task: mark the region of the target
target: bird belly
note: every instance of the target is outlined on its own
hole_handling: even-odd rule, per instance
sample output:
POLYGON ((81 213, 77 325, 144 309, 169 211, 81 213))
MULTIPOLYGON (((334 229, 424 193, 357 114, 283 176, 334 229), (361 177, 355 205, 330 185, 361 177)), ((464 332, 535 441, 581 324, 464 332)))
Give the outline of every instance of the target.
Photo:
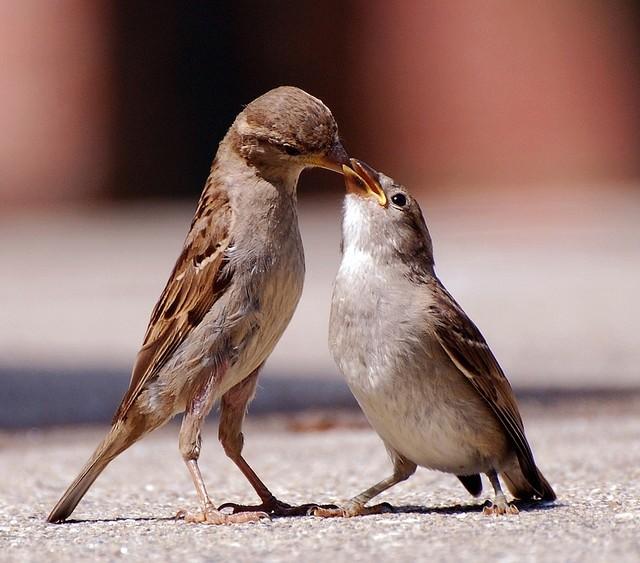
MULTIPOLYGON (((236 290, 250 303, 245 310, 238 313, 238 319, 228 332, 231 350, 228 356, 230 360, 226 372, 217 389, 217 395, 221 396, 232 387, 252 373, 268 358, 287 327, 294 313, 302 293, 305 271, 302 244, 296 225, 292 232, 288 232, 277 246, 278 250, 277 255, 270 254, 267 259, 258 259, 249 270, 236 290)), ((243 261, 246 266, 246 257, 243 261)))
POLYGON ((404 457, 423 467, 460 475, 484 472, 502 465, 508 454, 508 448, 504 434, 498 423, 486 409, 479 397, 477 401, 464 396, 456 395, 455 383, 451 392, 445 392, 440 385, 414 385, 403 383, 394 378, 393 386, 384 386, 378 390, 365 389, 351 382, 350 387, 369 421, 386 445, 404 457))
POLYGON ((165 365, 156 380, 150 384, 143 396, 149 412, 170 409, 173 415, 184 411, 193 392, 205 379, 212 376, 216 379, 213 398, 218 399, 234 386, 247 377, 267 359, 288 325, 301 295, 304 278, 304 259, 301 242, 294 240, 281 246, 282 253, 271 259, 272 265, 257 272, 247 268, 243 276, 237 276, 225 294, 206 315, 201 323, 185 341, 165 365), (240 310, 237 306, 238 302, 244 304, 240 310))
POLYGON ((420 466, 460 475, 471 474, 497 468, 510 459, 511 452, 504 430, 484 401, 452 363, 438 342, 429 335, 429 319, 425 314, 428 303, 416 299, 410 282, 384 269, 369 256, 352 250, 346 252, 335 283, 331 312, 330 347, 335 360, 370 423, 388 447, 420 466))
POLYGON ((220 396, 254 371, 268 358, 287 327, 294 313, 302 291, 304 272, 303 267, 294 266, 274 273, 261 287, 259 304, 256 314, 246 321, 249 326, 237 348, 238 352, 228 370, 220 386, 219 392, 220 396))

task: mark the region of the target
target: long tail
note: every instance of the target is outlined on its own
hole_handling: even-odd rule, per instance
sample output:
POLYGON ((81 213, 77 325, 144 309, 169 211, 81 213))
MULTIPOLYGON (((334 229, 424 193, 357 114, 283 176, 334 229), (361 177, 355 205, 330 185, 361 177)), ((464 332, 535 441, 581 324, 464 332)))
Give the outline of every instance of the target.
POLYGON ((519 465, 501 474, 511 494, 518 499, 525 500, 530 500, 536 498, 543 501, 551 501, 556 500, 556 493, 546 479, 538 469, 538 483, 536 483, 536 489, 533 488, 522 472, 519 465))
POLYGON ((124 423, 118 421, 113 426, 86 464, 78 476, 69 487, 48 516, 47 521, 53 523, 58 523, 67 519, 93 483, 110 462, 120 453, 129 447, 141 436, 141 432, 131 432, 131 428, 126 428, 124 423))

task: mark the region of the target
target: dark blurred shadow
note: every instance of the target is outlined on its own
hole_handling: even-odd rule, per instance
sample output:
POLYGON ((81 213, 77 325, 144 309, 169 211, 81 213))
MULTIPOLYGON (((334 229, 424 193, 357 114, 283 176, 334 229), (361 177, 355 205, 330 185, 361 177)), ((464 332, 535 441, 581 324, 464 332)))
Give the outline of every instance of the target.
MULTIPOLYGON (((398 506, 388 505, 393 509, 389 512, 384 512, 383 515, 388 516, 396 514, 435 514, 450 515, 470 513, 477 513, 482 514, 483 507, 489 504, 486 502, 482 504, 457 504, 446 506, 431 507, 416 505, 402 505, 398 506)), ((149 517, 123 517, 88 519, 68 519, 63 523, 54 525, 65 525, 95 523, 106 523, 131 521, 136 522, 157 522, 180 521, 181 519, 175 516, 167 517, 149 517)), ((517 507, 520 512, 529 512, 551 510, 565 505, 558 503, 541 503, 517 501, 512 503, 517 507)), ((283 516, 281 517, 273 516, 272 519, 296 518, 307 517, 307 515, 299 515, 295 516, 283 516)), ((506 515, 499 518, 508 518, 511 516, 506 515)), ((366 517, 367 516, 361 516, 357 518, 366 517)), ((41 519, 36 516, 35 519, 41 519)))
MULTIPOLYGON (((72 424, 105 423, 110 421, 129 384, 130 372, 114 370, 57 370, 5 368, 0 367, 0 378, 4 390, 0 398, 0 428, 12 429, 72 424)), ((250 407, 250 414, 298 413, 306 411, 324 411, 335 413, 341 410, 359 409, 344 380, 317 375, 311 378, 282 377, 270 374, 268 369, 261 377, 257 394, 250 407)), ((603 386, 599 388, 580 389, 544 388, 527 388, 515 390, 518 401, 524 407, 556 408, 567 414, 574 411, 593 414, 616 405, 617 411, 635 409, 640 398, 640 389, 611 388, 603 386)), ((312 424, 295 424, 289 428, 295 431, 313 431, 318 422, 311 420, 312 424)), ((348 418, 337 421, 337 426, 360 428, 348 418)), ((320 420, 320 428, 330 430, 320 420)), ((213 421, 216 415, 213 411, 209 419, 213 421)))
MULTIPOLYGON (((448 506, 442 506, 432 507, 416 505, 410 505, 394 506, 393 513, 404 514, 408 513, 429 514, 445 514, 482 513, 483 508, 489 505, 488 501, 481 504, 456 504, 448 506)), ((552 503, 529 502, 521 501, 513 501, 511 504, 515 505, 520 512, 527 512, 549 510, 563 505, 559 503, 552 504, 552 503)))
MULTIPOLYGON (((343 93, 346 87, 339 62, 343 59, 347 30, 342 26, 335 27, 335 18, 345 10, 337 0, 328 0, 320 4, 288 1, 258 3, 247 0, 217 2, 158 2, 153 5, 153 18, 149 17, 149 4, 137 2, 117 2, 114 17, 115 74, 116 78, 115 138, 112 194, 119 198, 157 197, 176 198, 196 198, 200 193, 219 142, 239 111, 254 98, 274 87, 287 84, 298 86, 325 100, 338 115, 346 104, 343 93)), ((303 183, 310 191, 319 182, 312 177, 303 183)))
POLYGON ((96 519, 68 519, 61 523, 50 524, 56 526, 61 526, 77 524, 84 524, 107 523, 132 521, 135 522, 146 522, 150 523, 154 522, 173 521, 179 521, 175 516, 171 517, 157 517, 149 516, 147 517, 120 517, 96 519))

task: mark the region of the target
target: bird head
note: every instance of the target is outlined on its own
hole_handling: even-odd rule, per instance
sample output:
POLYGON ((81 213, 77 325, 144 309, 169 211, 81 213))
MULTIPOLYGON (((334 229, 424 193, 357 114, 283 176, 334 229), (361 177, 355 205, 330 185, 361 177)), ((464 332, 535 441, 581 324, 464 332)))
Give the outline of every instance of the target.
POLYGON ((296 178, 303 169, 309 167, 322 167, 342 174, 344 165, 349 163, 349 158, 340 140, 336 122, 329 108, 321 101, 298 88, 287 86, 271 90, 253 101, 240 113, 231 130, 235 130, 237 147, 240 153, 250 164, 267 173, 292 172, 296 178))
POLYGON ((349 166, 343 165, 344 178, 347 195, 345 199, 343 225, 343 248, 355 247, 392 264, 399 259, 410 267, 411 271, 432 271, 433 265, 432 242, 419 204, 409 193, 405 187, 360 160, 351 159, 349 166))

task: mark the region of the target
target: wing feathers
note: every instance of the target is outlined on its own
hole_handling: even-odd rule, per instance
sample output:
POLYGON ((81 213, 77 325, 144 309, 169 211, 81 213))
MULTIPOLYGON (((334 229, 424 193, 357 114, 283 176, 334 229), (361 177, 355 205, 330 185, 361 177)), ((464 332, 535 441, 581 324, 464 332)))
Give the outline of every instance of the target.
POLYGON ((442 347, 454 364, 470 383, 491 409, 504 428, 516 452, 523 473, 538 495, 542 497, 544 493, 544 488, 529 445, 524 432, 524 428, 511 386, 480 332, 438 280, 436 279, 432 288, 435 302, 429 310, 436 320, 435 333, 442 347))
POLYGON ((224 252, 230 244, 229 231, 231 219, 231 210, 226 193, 210 180, 203 193, 182 252, 156 305, 153 309, 142 347, 136 359, 129 388, 114 418, 114 422, 125 417, 129 409, 143 388, 154 378, 184 340, 200 323, 227 286, 231 278, 224 252))

